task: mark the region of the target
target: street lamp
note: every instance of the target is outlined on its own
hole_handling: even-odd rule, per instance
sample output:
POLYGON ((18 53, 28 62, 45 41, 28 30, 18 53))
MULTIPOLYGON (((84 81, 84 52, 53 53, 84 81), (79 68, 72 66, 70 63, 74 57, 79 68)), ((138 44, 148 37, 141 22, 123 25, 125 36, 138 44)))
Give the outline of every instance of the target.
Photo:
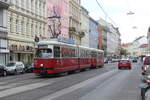
POLYGON ((61 20, 60 22, 61 17, 57 15, 52 16, 48 17, 49 21, 50 21, 49 26, 48 24, 51 34, 52 32, 52 37, 50 38, 57 38, 61 33, 61 20))

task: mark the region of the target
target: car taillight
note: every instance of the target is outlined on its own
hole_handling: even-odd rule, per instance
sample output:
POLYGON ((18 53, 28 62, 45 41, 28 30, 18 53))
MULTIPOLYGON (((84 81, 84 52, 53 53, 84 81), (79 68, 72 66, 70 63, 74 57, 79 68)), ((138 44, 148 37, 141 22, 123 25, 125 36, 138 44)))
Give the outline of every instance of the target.
POLYGON ((147 70, 144 70, 144 72, 147 72, 147 70))

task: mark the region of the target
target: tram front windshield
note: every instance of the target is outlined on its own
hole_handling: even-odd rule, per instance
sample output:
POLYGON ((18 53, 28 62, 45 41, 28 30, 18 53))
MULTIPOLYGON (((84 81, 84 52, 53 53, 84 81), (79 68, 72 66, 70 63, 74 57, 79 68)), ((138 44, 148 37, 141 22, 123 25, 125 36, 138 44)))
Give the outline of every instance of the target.
POLYGON ((36 53, 36 57, 39 58, 52 58, 52 49, 38 49, 36 53))

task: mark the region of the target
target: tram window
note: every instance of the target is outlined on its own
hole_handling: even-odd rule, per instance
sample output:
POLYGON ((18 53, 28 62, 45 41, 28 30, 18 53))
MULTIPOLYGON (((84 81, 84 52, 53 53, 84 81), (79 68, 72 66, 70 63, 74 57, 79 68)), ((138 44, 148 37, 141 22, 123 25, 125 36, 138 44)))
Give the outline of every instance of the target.
POLYGON ((54 50, 54 57, 60 57, 60 47, 56 47, 55 45, 54 50))
POLYGON ((37 57, 42 58, 51 58, 52 56, 52 49, 39 49, 38 51, 37 49, 36 55, 37 57))
POLYGON ((91 53, 92 58, 93 57, 97 57, 97 52, 93 51, 91 53))

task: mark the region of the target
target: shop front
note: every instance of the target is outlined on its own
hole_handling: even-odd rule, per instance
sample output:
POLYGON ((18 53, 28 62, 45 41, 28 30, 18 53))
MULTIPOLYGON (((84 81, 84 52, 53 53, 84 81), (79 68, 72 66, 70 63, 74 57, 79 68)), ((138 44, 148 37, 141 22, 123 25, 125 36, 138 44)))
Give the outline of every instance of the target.
POLYGON ((33 62, 34 52, 34 45, 31 43, 23 43, 19 42, 21 43, 17 42, 19 43, 14 43, 13 45, 13 43, 9 46, 10 50, 10 61, 20 61, 26 63, 33 62))

